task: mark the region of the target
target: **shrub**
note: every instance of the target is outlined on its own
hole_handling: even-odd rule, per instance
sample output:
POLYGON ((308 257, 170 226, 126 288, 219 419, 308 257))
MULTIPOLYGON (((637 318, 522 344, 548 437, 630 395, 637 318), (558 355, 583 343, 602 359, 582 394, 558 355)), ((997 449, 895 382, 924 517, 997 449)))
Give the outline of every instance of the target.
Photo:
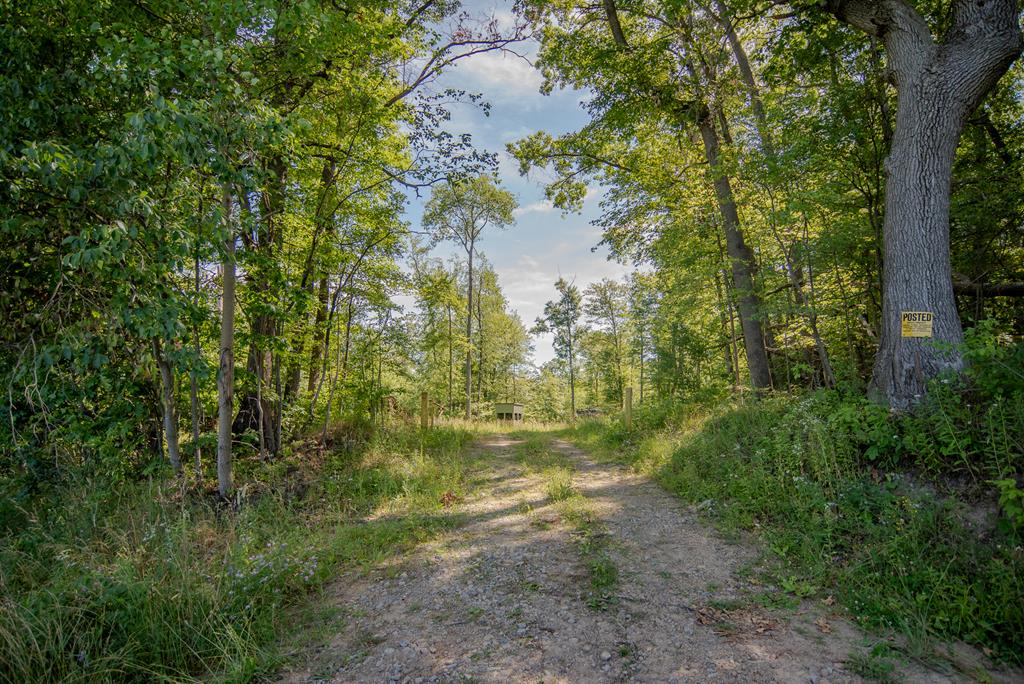
POLYGON ((689 406, 655 409, 656 418, 629 434, 617 424, 579 426, 576 437, 610 458, 624 459, 688 501, 701 503, 724 526, 759 530, 780 563, 780 578, 802 577, 805 586, 828 587, 866 627, 978 643, 1006 659, 1021 661, 1019 646, 1024 640, 1024 552, 1021 547, 1019 478, 1024 466, 1024 378, 1017 378, 1019 347, 1010 348, 977 339, 970 341, 971 370, 963 382, 937 380, 928 399, 910 415, 894 415, 858 395, 834 391, 820 391, 709 408, 689 406), (994 526, 971 511, 974 505, 999 496, 1004 522, 994 526))

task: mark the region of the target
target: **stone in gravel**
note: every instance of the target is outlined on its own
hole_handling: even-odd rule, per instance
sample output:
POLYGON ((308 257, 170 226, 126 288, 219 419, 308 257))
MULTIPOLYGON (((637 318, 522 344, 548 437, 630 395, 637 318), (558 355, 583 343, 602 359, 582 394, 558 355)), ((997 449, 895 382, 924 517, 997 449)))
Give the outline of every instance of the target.
POLYGON ((601 659, 605 661, 606 661, 610 660, 611 656, 610 652, 606 651, 603 651, 600 655, 601 659))

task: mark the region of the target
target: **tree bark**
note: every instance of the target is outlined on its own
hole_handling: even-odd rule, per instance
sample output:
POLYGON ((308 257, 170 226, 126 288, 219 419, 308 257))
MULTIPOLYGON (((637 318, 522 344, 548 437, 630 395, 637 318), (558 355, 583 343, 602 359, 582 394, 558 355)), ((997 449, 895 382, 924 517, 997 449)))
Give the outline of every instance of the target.
POLYGON ((231 219, 232 203, 230 193, 225 189, 223 197, 223 208, 225 228, 224 258, 222 268, 221 329, 218 374, 218 440, 217 461, 218 489, 221 497, 228 497, 233 490, 232 475, 232 430, 234 367, 234 324, 235 302, 235 236, 231 219))
POLYGON ((321 361, 321 355, 326 353, 326 347, 328 335, 325 327, 327 316, 329 288, 327 274, 322 274, 318 288, 318 299, 313 332, 315 342, 311 345, 307 391, 314 392, 318 385, 321 361))
POLYGON ((745 351, 751 382, 755 390, 762 391, 772 387, 760 316, 761 302, 754 288, 754 276, 755 266, 753 254, 745 242, 729 177, 720 169, 720 147, 710 110, 705 106, 699 117, 698 123, 722 218, 726 241, 726 251, 730 261, 734 289, 738 296, 737 307, 743 332, 745 351))
POLYGON ((465 419, 470 421, 472 406, 472 343, 473 291, 473 261, 474 243, 470 240, 468 252, 468 291, 466 333, 467 347, 465 365, 465 419))
POLYGON ((170 363, 163 354, 160 339, 154 338, 152 343, 154 355, 161 379, 161 397, 164 437, 167 447, 168 457, 176 475, 180 476, 183 470, 180 453, 178 429, 178 417, 174 397, 174 374, 170 363))
POLYGON ((964 362, 958 347, 963 338, 952 287, 949 235, 949 211, 952 169, 956 148, 964 123, 1023 49, 1015 0, 957 0, 952 7, 952 23, 941 42, 934 41, 927 23, 907 0, 829 0, 825 7, 838 18, 883 41, 897 87, 897 113, 892 148, 886 163, 886 209, 883 229, 885 258, 881 336, 871 380, 871 391, 895 409, 906 409, 925 393, 928 381, 945 371, 961 371, 964 362), (934 314, 933 339, 901 337, 901 311, 930 311, 934 314))

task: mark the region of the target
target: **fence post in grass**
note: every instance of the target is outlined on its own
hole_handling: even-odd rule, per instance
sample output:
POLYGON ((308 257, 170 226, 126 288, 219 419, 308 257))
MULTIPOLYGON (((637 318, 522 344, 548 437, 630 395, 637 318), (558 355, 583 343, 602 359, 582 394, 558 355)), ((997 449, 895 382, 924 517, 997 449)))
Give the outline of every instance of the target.
POLYGON ((421 410, 420 423, 421 421, 421 428, 424 432, 428 429, 429 413, 429 407, 428 392, 423 391, 420 398, 421 410))
POLYGON ((632 387, 626 387, 624 390, 623 404, 624 412, 624 423, 627 430, 632 430, 632 403, 633 391, 632 387))

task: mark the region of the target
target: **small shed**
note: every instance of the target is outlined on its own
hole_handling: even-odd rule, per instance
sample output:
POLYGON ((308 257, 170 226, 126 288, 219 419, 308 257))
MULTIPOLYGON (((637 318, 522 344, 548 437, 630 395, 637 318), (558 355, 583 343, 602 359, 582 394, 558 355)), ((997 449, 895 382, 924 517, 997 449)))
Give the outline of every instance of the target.
POLYGON ((497 420, 519 421, 523 421, 523 405, 514 403, 496 403, 495 406, 497 420))

